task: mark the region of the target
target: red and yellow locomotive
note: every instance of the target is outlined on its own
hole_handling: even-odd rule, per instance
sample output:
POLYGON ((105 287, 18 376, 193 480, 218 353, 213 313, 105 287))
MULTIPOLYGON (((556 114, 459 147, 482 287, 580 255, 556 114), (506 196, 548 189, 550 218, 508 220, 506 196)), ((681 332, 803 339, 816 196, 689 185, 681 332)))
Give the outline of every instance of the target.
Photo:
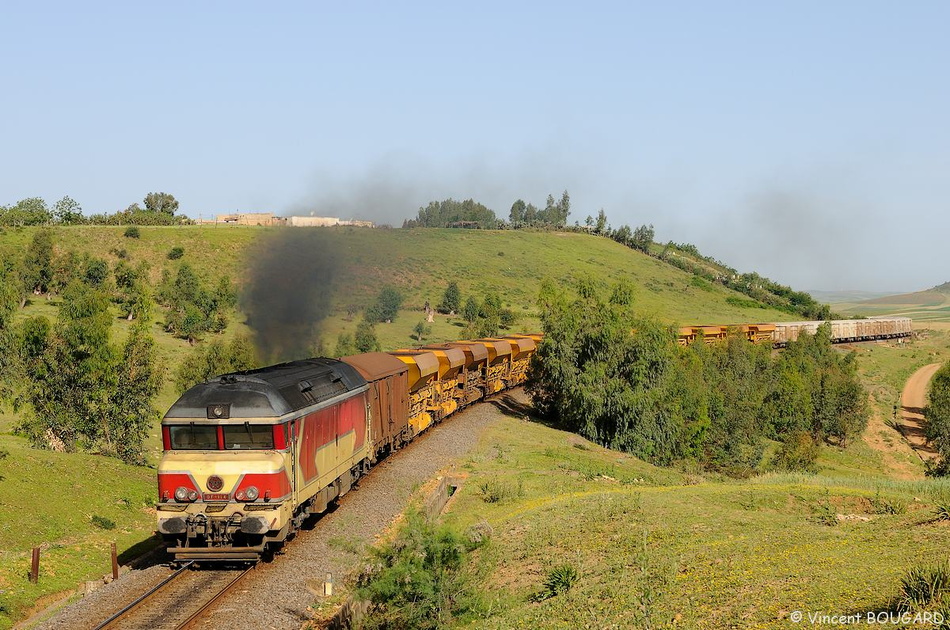
POLYGON ((539 335, 514 335, 507 337, 435 345, 420 349, 356 355, 337 360, 322 358, 302 360, 219 377, 191 388, 169 409, 162 421, 164 454, 158 467, 157 528, 176 560, 257 560, 269 545, 281 543, 294 533, 309 515, 324 511, 329 503, 341 497, 381 456, 402 446, 424 430, 466 405, 523 382, 539 335))

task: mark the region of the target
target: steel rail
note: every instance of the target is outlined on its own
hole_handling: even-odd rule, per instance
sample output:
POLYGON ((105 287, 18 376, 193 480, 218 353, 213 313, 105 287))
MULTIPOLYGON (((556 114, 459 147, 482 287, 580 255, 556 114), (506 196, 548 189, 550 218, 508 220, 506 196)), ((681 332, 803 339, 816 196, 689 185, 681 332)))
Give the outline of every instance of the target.
POLYGON ((204 614, 210 608, 233 588, 249 573, 256 568, 257 564, 255 563, 240 573, 223 588, 183 622, 176 626, 174 630, 185 630, 192 627, 204 614))
POLYGON ((149 599, 155 593, 179 576, 195 562, 191 561, 183 565, 170 575, 126 606, 111 616, 95 628, 95 630, 104 630, 149 599))

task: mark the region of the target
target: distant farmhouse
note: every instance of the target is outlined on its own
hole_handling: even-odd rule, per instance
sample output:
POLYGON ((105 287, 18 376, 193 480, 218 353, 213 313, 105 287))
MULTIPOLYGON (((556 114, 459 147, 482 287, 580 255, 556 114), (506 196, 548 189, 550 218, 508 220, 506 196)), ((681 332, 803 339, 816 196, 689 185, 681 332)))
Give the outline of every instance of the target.
POLYGON ((300 216, 276 216, 272 213, 232 213, 216 215, 214 219, 204 220, 200 223, 207 224, 245 226, 282 226, 305 227, 346 226, 369 227, 375 227, 374 222, 359 220, 346 220, 334 217, 300 216))

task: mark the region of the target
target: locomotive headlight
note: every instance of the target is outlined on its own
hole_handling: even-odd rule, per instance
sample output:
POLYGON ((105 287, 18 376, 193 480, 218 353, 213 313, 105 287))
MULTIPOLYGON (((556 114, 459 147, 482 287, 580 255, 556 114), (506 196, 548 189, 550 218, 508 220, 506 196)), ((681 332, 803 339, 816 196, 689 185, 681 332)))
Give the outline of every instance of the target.
POLYGON ((189 497, 188 494, 189 492, 187 487, 181 486, 176 489, 175 494, 175 499, 179 502, 183 502, 187 501, 189 497))
POLYGON ((188 497, 189 501, 196 501, 198 497, 198 493, 194 490, 192 490, 188 493, 188 497))
POLYGON ((249 486, 245 492, 246 499, 250 501, 255 501, 259 496, 259 490, 254 486, 249 486))

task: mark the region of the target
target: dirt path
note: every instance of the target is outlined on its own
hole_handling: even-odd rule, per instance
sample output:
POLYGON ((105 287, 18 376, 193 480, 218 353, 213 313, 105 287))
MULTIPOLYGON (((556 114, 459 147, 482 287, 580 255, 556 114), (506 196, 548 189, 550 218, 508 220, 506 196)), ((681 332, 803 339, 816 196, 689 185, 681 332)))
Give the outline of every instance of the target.
POLYGON ((900 428, 902 433, 922 459, 930 459, 937 456, 936 451, 926 443, 925 428, 925 421, 923 415, 923 410, 926 405, 926 399, 927 387, 934 373, 942 366, 938 363, 925 366, 917 370, 908 380, 903 390, 901 398, 901 423, 900 428))

